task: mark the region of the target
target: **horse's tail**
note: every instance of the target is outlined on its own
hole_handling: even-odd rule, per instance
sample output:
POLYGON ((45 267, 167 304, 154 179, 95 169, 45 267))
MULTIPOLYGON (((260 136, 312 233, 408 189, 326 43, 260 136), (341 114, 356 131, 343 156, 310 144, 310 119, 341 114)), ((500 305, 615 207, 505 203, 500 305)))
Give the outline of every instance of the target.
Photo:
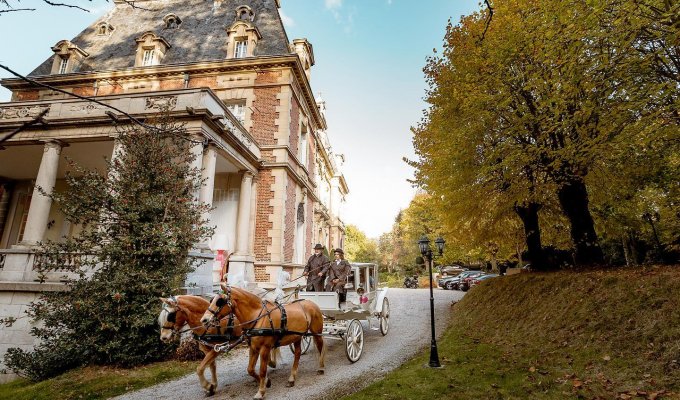
POLYGON ((276 368, 277 366, 277 362, 282 362, 282 358, 281 353, 279 348, 278 347, 271 350, 270 355, 270 359, 268 363, 269 367, 276 368))

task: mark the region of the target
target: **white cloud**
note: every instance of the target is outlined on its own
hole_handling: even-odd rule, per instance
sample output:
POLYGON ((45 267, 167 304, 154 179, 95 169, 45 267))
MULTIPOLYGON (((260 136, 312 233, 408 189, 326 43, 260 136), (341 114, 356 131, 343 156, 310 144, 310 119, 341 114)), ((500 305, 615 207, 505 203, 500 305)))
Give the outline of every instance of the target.
POLYGON ((342 7, 342 1, 344 0, 324 0, 325 4, 325 7, 329 9, 336 9, 342 7))
POLYGON ((394 4, 393 3, 393 0, 387 0, 387 4, 390 5, 394 4))
POLYGON ((285 27, 294 27, 295 25, 295 21, 289 16, 285 14, 283 10, 279 10, 280 12, 280 16, 285 27))

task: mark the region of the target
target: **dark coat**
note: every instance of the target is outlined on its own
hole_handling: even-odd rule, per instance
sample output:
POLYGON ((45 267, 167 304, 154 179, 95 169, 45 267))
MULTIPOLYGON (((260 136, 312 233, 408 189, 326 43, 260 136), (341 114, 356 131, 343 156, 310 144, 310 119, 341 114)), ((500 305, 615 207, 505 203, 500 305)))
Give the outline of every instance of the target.
POLYGON ((318 255, 314 254, 309 258, 304 270, 304 273, 308 273, 307 280, 307 287, 315 287, 319 292, 323 287, 326 276, 326 272, 328 268, 330 261, 325 255, 321 254, 318 255), (320 271, 323 275, 321 277, 317 276, 320 271))
POLYGON ((328 268, 328 276, 329 280, 326 287, 326 291, 334 291, 340 293, 346 293, 345 285, 347 277, 351 271, 351 267, 350 263, 346 260, 340 260, 339 265, 335 260, 330 262, 330 266, 328 268), (333 284, 332 281, 334 279, 339 279, 338 284, 333 284))

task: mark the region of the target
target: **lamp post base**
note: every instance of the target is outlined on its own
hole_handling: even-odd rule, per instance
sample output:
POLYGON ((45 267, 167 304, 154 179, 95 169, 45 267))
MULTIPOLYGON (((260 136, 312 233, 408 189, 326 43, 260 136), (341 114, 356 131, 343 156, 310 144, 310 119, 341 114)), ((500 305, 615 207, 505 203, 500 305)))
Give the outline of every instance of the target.
POLYGON ((430 359, 428 365, 429 367, 434 368, 441 368, 441 365, 439 361, 438 351, 437 346, 435 341, 434 340, 431 344, 430 355, 430 359))

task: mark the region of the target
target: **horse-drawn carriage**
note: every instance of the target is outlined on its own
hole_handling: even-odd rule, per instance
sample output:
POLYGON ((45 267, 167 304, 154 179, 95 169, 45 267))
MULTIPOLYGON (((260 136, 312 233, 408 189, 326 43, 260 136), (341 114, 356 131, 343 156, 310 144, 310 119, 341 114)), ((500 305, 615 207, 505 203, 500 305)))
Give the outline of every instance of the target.
POLYGON ((208 395, 213 395, 217 386, 215 358, 218 353, 230 350, 242 343, 247 343, 250 350, 250 359, 247 371, 260 383, 255 399, 264 397, 265 389, 271 385, 266 366, 276 366, 276 354, 281 346, 290 346, 294 354, 294 360, 287 386, 294 386, 300 357, 314 342, 319 353, 319 375, 324 373, 325 338, 344 340, 346 357, 352 362, 358 361, 362 354, 364 343, 364 331, 360 320, 367 320, 369 328, 379 330, 384 336, 388 332, 390 311, 386 288, 378 288, 378 273, 376 264, 356 264, 351 264, 351 271, 345 284, 346 298, 341 304, 338 292, 300 292, 298 287, 287 297, 290 301, 268 301, 246 290, 223 285, 224 293, 215 295, 210 303, 195 296, 179 296, 163 299, 164 307, 158 319, 161 327, 161 340, 168 341, 184 332, 193 332, 206 355, 197 371, 201 384, 208 395), (210 368, 212 378, 209 382, 203 377, 206 366, 210 368), (258 358, 260 367, 258 372, 255 367, 258 358))
MULTIPOLYGON (((345 302, 340 303, 339 294, 335 292, 298 292, 298 298, 311 301, 318 305, 324 316, 324 325, 323 334, 324 338, 344 341, 346 357, 352 362, 357 362, 363 353, 364 337, 364 330, 360 320, 366 320, 370 329, 379 329, 382 335, 386 335, 389 329, 389 318, 390 308, 387 293, 387 288, 378 288, 378 265, 367 263, 353 263, 345 285, 347 292, 345 302)), ((307 336, 303 338, 302 349, 304 355, 311 342, 311 338, 307 336)))

